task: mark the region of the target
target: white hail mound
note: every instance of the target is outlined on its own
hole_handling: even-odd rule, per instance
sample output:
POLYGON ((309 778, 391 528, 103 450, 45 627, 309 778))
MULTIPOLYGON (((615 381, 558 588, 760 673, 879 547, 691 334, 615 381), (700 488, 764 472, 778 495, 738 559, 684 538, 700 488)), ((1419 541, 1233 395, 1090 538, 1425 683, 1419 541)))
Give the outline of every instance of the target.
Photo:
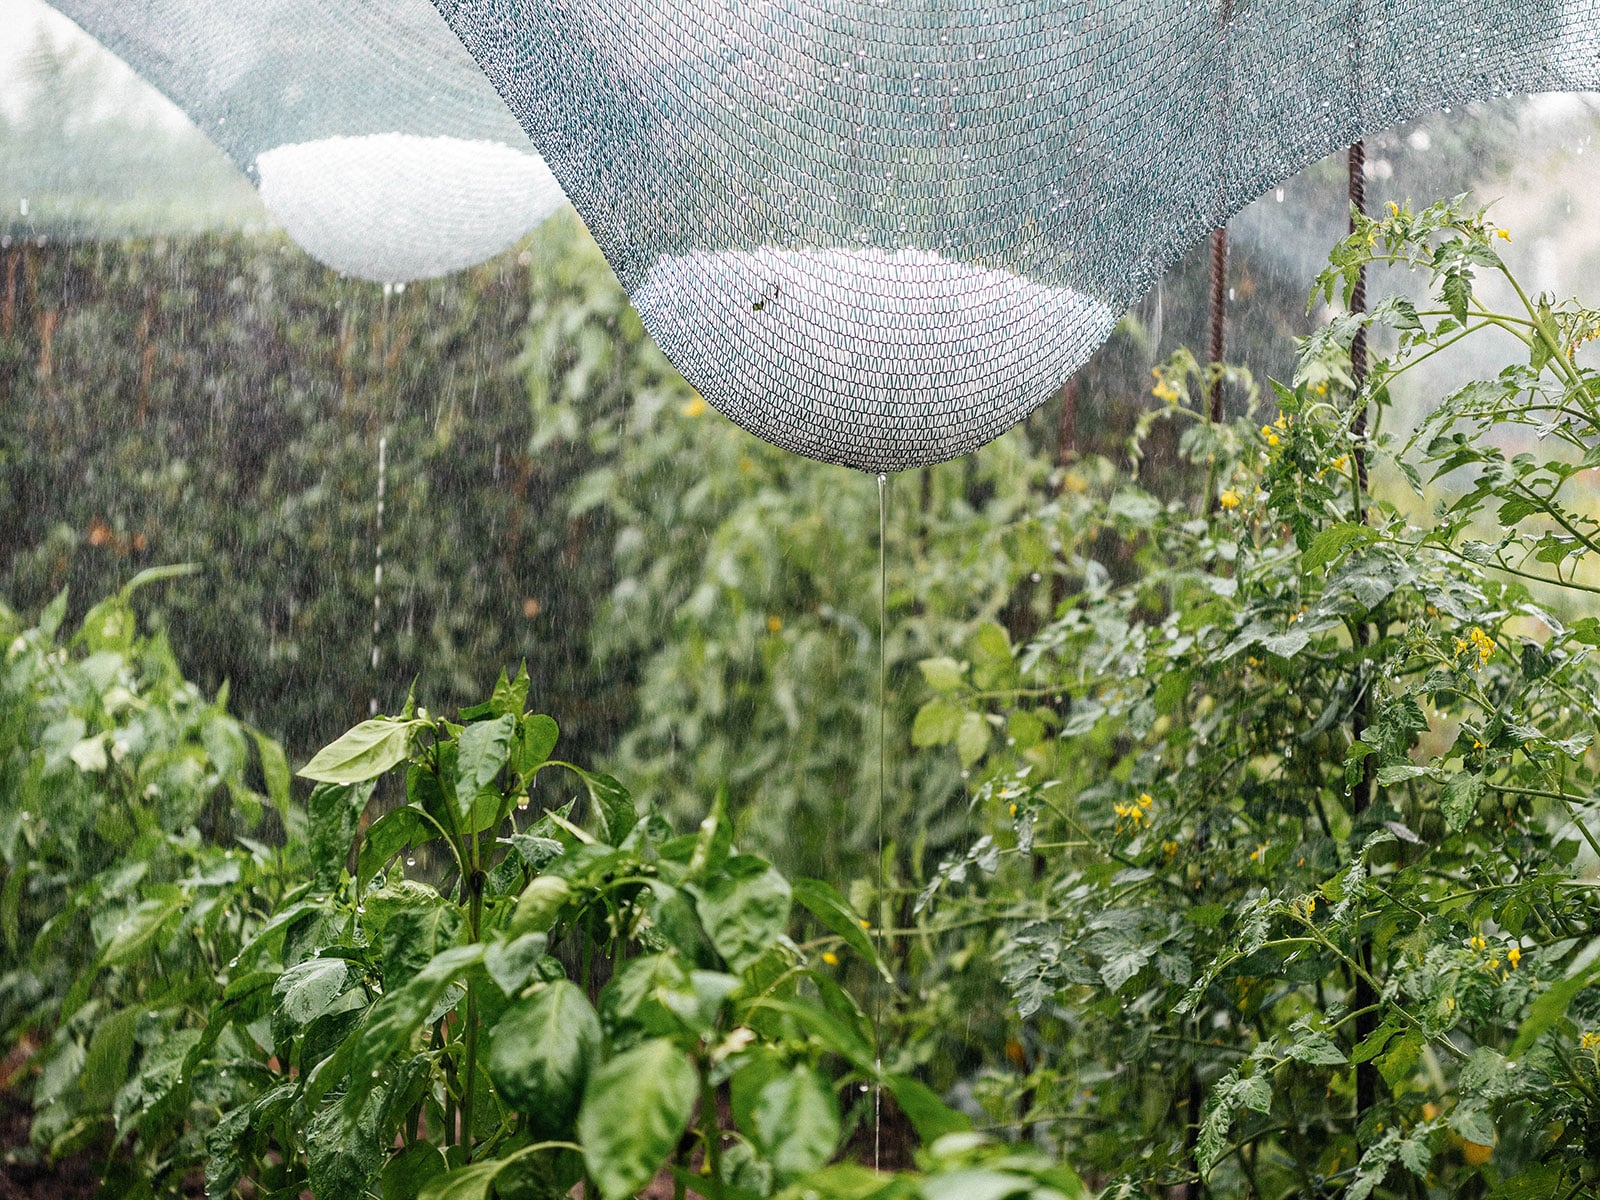
POLYGON ((920 249, 763 249, 692 252, 659 258, 634 294, 635 305, 663 349, 712 403, 749 431, 799 453, 868 470, 892 470, 967 453, 1017 422, 1060 387, 1063 360, 1079 361, 1111 332, 1118 316, 1105 303, 1069 288, 1042 284, 1010 271, 957 262, 920 249))
POLYGON ((391 133, 337 138, 278 146, 257 156, 263 202, 291 237, 319 261, 345 274, 378 282, 395 283, 438 276, 478 263, 508 247, 564 203, 565 197, 541 157, 497 142, 391 133))

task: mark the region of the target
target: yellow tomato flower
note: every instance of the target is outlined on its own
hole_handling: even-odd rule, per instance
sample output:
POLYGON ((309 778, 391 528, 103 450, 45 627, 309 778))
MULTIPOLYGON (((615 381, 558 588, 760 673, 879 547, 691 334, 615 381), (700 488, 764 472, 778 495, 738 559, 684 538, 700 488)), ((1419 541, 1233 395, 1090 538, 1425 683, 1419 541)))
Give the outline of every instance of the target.
POLYGON ((1241 498, 1237 491, 1229 487, 1219 496, 1219 503, 1221 507, 1227 510, 1232 510, 1238 508, 1241 503, 1241 498))
POLYGON ((1519 947, 1513 946, 1506 951, 1506 958, 1512 970, 1517 969, 1520 963, 1521 955, 1521 951, 1519 947))
POLYGON ((1147 822, 1147 811, 1153 803, 1153 799, 1147 794, 1142 794, 1136 801, 1129 803, 1114 802, 1113 811, 1117 818, 1117 831, 1123 832, 1125 822, 1129 830, 1137 830, 1147 822))
POLYGON ((1475 669, 1487 664, 1493 654, 1495 647, 1493 639, 1479 626, 1473 626, 1465 638, 1457 638, 1454 643, 1455 653, 1457 657, 1470 652, 1476 652, 1478 659, 1475 669))
POLYGON ((1400 213, 1399 205, 1392 201, 1387 202, 1387 207, 1390 213, 1391 217, 1398 217, 1400 213))
POLYGON ((1487 949, 1487 943, 1485 938, 1478 934, 1469 939, 1468 943, 1469 947, 1480 952, 1487 949))
POLYGON ((1169 382, 1163 380, 1152 389, 1152 396, 1169 403, 1174 403, 1181 397, 1178 389, 1169 382))
POLYGON ((840 960, 837 955, 831 951, 823 952, 821 957, 825 963, 831 966, 837 966, 840 960))
POLYGON ((1260 429, 1260 433, 1270 447, 1275 447, 1280 444, 1280 439, 1277 433, 1273 430, 1272 426, 1264 424, 1260 429))
POLYGON ((1496 235, 1501 239, 1508 242, 1511 241, 1511 236, 1508 231, 1502 229, 1496 230, 1496 235))
POLYGON ((1600 1049, 1600 1032, 1592 1031, 1586 1031, 1581 1035, 1580 1042, 1580 1048, 1587 1050, 1593 1050, 1600 1049))

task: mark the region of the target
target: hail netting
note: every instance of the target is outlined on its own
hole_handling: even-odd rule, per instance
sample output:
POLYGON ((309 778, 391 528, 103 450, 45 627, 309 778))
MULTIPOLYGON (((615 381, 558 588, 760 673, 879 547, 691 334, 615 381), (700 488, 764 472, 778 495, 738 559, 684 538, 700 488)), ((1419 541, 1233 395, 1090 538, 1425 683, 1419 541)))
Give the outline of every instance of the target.
POLYGON ((508 246, 564 201, 559 189, 514 118, 427 0, 52 0, 53 5, 98 39, 176 103, 254 179, 269 210, 312 255, 346 273, 386 283, 435 276, 483 260, 508 246))
POLYGON ((759 436, 806 455, 878 472, 953 458, 992 439, 1052 394, 1108 335, 1120 313, 1191 245, 1269 186, 1338 146, 1432 108, 1513 91, 1572 90, 1600 86, 1600 0, 1234 0, 1131 0, 433 0, 518 117, 593 230, 657 341, 712 404, 759 436))

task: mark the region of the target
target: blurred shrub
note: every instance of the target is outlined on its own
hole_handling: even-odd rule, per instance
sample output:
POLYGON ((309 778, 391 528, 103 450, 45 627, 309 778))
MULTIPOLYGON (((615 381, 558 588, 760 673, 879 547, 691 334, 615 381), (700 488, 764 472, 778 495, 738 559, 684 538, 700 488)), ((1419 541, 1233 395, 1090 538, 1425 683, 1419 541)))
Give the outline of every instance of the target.
POLYGON ((35 1144, 52 1156, 129 1135, 138 1172, 154 1171, 169 1155, 196 1154, 199 1134, 182 1128, 183 1110, 163 1103, 181 1067, 182 1051, 200 1035, 215 972, 234 954, 296 868, 282 846, 291 817, 288 765, 280 746, 228 713, 225 691, 214 698, 184 679, 164 635, 139 632, 131 601, 135 589, 180 572, 155 570, 137 576, 119 593, 91 607, 77 631, 64 633, 65 593, 48 605, 38 625, 27 629, 11 610, 0 608, 0 952, 0 1029, 34 1060, 35 1144))
POLYGON ((605 591, 606 556, 588 553, 589 525, 567 517, 563 492, 587 461, 580 455, 530 455, 531 421, 516 361, 530 304, 528 273, 514 254, 448 280, 393 290, 339 278, 278 239, 217 239, 12 247, 0 252, 0 593, 21 611, 36 611, 57 591, 94 595, 153 562, 194 561, 201 577, 162 594, 151 615, 185 633, 175 640, 186 672, 210 690, 231 679, 241 711, 304 757, 336 731, 334 714, 399 702, 413 678, 439 698, 466 698, 474 680, 526 657, 541 704, 563 712, 579 746, 602 740, 616 715, 615 686, 582 674, 592 597, 605 591), (379 630, 373 635, 380 437, 387 444, 379 630))

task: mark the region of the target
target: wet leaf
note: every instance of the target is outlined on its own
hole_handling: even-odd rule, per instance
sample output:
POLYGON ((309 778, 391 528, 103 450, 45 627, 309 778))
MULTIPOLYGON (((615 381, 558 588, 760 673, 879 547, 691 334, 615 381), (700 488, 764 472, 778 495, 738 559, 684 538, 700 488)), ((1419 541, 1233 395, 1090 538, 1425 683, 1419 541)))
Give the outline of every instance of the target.
POLYGON ((401 721, 378 718, 361 723, 320 751, 298 773, 300 777, 329 784, 355 784, 376 778, 407 759, 413 732, 421 722, 401 721))
POLYGON ((532 1135, 539 1140, 567 1137, 579 1110, 587 1080, 599 1056, 603 1038, 599 1018, 578 986, 563 980, 545 986, 507 1009, 490 1031, 486 1062, 490 1077, 510 1105, 524 1113, 532 1135))
POLYGON ((646 1185, 669 1156, 689 1124, 699 1097, 699 1080, 687 1057, 667 1039, 653 1039, 617 1056, 592 1073, 576 1124, 585 1163, 604 1200, 626 1200, 646 1185))

